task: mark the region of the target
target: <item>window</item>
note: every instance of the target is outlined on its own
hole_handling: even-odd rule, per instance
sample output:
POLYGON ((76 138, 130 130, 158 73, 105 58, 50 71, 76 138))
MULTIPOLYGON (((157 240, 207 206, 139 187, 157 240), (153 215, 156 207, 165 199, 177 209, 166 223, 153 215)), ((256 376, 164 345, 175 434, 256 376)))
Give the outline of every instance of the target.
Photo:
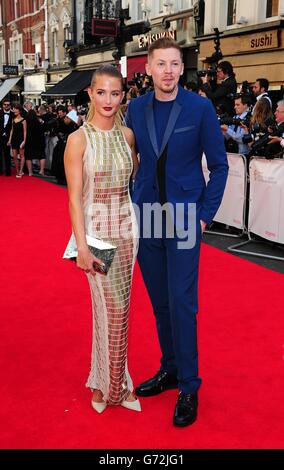
POLYGON ((0 44, 0 69, 2 73, 3 64, 5 63, 5 44, 6 43, 2 42, 0 44))
POLYGON ((22 58, 22 36, 20 35, 14 35, 10 40, 10 61, 11 65, 18 65, 18 60, 22 58))
POLYGON ((0 3, 0 26, 2 26, 2 3, 0 3))
POLYGON ((18 18, 18 0, 14 0, 14 17, 15 19, 18 18))
POLYGON ((142 6, 141 3, 142 5, 142 0, 138 0, 137 3, 137 20, 142 20, 143 18, 142 6))
POLYGON ((236 23, 236 14, 237 0, 228 0, 228 4, 227 19, 227 24, 228 26, 232 25, 236 23))
POLYGON ((187 9, 193 6, 192 4, 192 0, 180 0, 179 4, 179 8, 182 10, 187 9))
POLYGON ((273 16, 278 16, 279 2, 279 0, 267 0, 266 13, 266 18, 275 17, 273 16))
POLYGON ((56 30, 52 32, 52 39, 53 57, 53 62, 56 64, 58 64, 59 59, 58 58, 58 41, 57 32, 56 30))
POLYGON ((163 13, 163 6, 164 0, 159 0, 159 13, 163 13))
POLYGON ((64 40, 71 40, 71 37, 70 26, 66 26, 65 28, 64 26, 64 40))

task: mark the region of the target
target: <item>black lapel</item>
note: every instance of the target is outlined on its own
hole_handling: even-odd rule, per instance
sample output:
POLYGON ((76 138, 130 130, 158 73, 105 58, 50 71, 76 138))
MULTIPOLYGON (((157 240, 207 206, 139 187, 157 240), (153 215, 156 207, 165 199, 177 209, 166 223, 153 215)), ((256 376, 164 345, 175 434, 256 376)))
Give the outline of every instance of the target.
POLYGON ((182 108, 182 107, 181 103, 180 105, 176 99, 173 104, 172 108, 167 125, 164 135, 161 148, 159 153, 159 157, 163 152, 165 147, 171 135, 178 117, 180 113, 182 108))
POLYGON ((154 116, 153 107, 153 101, 154 93, 153 96, 149 97, 150 99, 149 103, 145 106, 146 123, 148 131, 153 148, 158 159, 159 155, 159 151, 158 148, 156 132, 154 116))

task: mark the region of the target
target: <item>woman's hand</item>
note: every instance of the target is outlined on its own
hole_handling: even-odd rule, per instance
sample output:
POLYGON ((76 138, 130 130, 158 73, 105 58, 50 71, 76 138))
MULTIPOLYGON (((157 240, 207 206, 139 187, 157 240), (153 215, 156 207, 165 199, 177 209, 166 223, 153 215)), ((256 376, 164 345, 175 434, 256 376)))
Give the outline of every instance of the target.
POLYGON ((96 273, 96 272, 94 268, 94 264, 96 264, 99 266, 104 267, 104 263, 93 255, 89 249, 88 247, 86 248, 79 250, 78 249, 77 263, 77 267, 83 270, 87 273, 89 273, 93 275, 93 277, 96 273))
POLYGON ((20 145, 20 149, 23 149, 25 146, 25 141, 23 141, 20 145))

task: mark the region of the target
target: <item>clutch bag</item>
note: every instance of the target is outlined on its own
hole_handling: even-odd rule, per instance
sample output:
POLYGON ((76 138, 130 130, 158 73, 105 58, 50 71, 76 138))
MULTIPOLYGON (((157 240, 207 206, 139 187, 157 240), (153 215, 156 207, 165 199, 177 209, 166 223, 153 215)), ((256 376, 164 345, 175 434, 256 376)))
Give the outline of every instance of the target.
MULTIPOLYGON (((113 245, 98 238, 86 235, 87 244, 92 254, 97 258, 105 264, 101 266, 94 262, 93 266, 95 271, 106 276, 108 272, 114 258, 117 248, 117 247, 113 245)), ((68 243, 63 256, 63 259, 67 259, 71 260, 76 261, 78 253, 75 237, 73 233, 68 243)))

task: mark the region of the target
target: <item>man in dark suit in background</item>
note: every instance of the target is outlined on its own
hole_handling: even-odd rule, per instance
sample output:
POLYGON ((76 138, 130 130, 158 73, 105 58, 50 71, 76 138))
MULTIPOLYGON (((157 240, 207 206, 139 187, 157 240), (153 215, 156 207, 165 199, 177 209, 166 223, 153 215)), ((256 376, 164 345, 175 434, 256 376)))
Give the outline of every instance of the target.
POLYGON ((234 101, 235 95, 237 91, 237 84, 231 63, 227 61, 221 61, 217 66, 217 78, 219 83, 216 89, 212 89, 211 84, 210 78, 207 74, 205 77, 201 77, 203 84, 203 88, 208 98, 211 99, 219 114, 226 113, 232 116, 234 115, 234 101))
POLYGON ((2 104, 2 108, 0 111, 0 174, 4 174, 3 163, 4 161, 5 165, 5 172, 6 176, 11 176, 11 163, 10 146, 6 146, 9 139, 12 126, 13 114, 11 110, 11 102, 8 100, 4 100, 2 104))

